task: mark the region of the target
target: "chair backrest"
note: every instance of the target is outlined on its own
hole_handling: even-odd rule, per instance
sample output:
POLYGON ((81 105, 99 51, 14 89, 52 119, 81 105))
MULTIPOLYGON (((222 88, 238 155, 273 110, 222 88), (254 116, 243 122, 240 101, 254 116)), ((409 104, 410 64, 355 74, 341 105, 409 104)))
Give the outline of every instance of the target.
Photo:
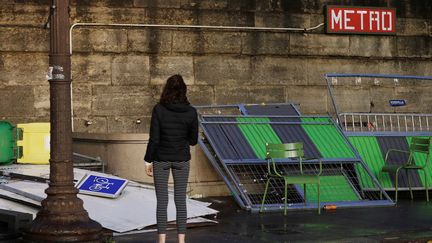
POLYGON ((266 153, 267 157, 272 159, 279 158, 297 158, 302 157, 304 156, 303 143, 299 142, 297 143, 293 143, 275 144, 271 144, 267 143, 266 146, 266 153))
POLYGON ((422 153, 429 154, 430 150, 431 138, 427 138, 413 137, 409 148, 410 150, 410 152, 418 152, 422 153))

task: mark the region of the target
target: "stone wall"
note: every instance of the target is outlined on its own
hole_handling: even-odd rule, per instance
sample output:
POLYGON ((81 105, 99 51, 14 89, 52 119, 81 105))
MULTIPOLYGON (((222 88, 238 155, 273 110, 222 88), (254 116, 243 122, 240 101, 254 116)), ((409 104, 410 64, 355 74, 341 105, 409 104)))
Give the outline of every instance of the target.
MULTIPOLYGON (((297 32, 232 31, 212 30, 147 28, 78 28, 73 31, 73 53, 72 60, 74 125, 75 131, 95 133, 144 133, 148 131, 148 124, 151 107, 157 102, 162 86, 170 74, 181 73, 189 86, 189 95, 193 105, 210 104, 278 102, 292 101, 300 103, 303 113, 326 113, 331 107, 322 74, 334 72, 377 73, 420 75, 432 75, 432 4, 428 1, 415 0, 361 1, 299 0, 282 1, 272 0, 163 0, 73 0, 71 10, 73 22, 134 23, 285 27, 313 27, 324 21, 323 6, 329 4, 380 6, 396 7, 398 16, 396 36, 326 35, 323 27, 309 33, 297 32), (86 121, 91 121, 92 125, 86 126, 86 121)), ((42 28, 48 18, 49 0, 0 0, 0 118, 14 122, 49 121, 49 110, 48 83, 45 77, 48 64, 48 31, 42 28)), ((335 91, 340 101, 341 110, 362 111, 393 111, 385 104, 389 98, 406 98, 409 105, 397 111, 432 113, 431 99, 432 83, 401 82, 396 86, 392 83, 364 80, 361 86, 339 81, 335 91)))

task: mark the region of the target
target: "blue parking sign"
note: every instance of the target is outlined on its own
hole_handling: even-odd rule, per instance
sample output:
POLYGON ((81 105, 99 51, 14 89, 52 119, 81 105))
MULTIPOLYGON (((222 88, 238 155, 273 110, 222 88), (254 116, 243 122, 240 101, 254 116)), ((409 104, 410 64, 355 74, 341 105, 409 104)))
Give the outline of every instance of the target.
POLYGON ((103 197, 116 198, 118 197, 128 183, 128 180, 119 178, 115 178, 97 175, 95 174, 88 174, 75 186, 78 188, 80 193, 99 196, 103 197))

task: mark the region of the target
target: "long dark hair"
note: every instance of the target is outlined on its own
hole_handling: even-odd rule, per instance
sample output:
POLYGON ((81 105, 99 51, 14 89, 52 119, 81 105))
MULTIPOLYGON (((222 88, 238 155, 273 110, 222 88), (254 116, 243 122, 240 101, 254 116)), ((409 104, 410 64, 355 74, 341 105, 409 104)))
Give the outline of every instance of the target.
POLYGON ((187 87, 181 75, 177 74, 168 78, 161 95, 159 103, 164 105, 167 104, 190 104, 188 100, 186 95, 187 91, 187 87))

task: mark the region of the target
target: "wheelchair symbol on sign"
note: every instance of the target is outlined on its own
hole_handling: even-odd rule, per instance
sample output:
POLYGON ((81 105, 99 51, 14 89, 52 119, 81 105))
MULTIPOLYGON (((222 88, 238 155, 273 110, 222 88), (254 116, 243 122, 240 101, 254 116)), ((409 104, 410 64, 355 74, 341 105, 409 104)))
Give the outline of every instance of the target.
POLYGON ((92 181, 96 183, 89 187, 89 190, 94 191, 99 191, 103 189, 109 189, 109 186, 113 185, 115 183, 110 183, 108 178, 97 177, 92 181))

